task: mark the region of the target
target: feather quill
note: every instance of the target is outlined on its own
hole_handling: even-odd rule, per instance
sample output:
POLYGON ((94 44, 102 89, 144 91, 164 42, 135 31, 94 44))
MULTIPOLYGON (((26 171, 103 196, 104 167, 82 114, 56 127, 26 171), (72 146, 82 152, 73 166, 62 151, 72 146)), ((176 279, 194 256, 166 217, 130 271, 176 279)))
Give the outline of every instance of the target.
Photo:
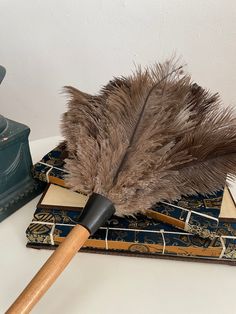
POLYGON ((184 195, 200 193, 208 193, 223 187, 227 173, 236 175, 236 121, 231 109, 222 109, 218 94, 212 94, 191 81, 191 77, 183 72, 182 66, 178 66, 172 62, 168 61, 163 64, 156 64, 151 68, 143 70, 139 68, 129 77, 116 78, 103 88, 98 96, 93 96, 83 93, 72 87, 65 87, 66 92, 70 95, 68 112, 64 114, 62 121, 62 128, 68 147, 70 155, 66 162, 66 168, 69 174, 66 180, 68 187, 90 195, 95 192, 107 197, 115 204, 117 215, 132 215, 138 212, 143 212, 157 202, 175 200, 184 195))

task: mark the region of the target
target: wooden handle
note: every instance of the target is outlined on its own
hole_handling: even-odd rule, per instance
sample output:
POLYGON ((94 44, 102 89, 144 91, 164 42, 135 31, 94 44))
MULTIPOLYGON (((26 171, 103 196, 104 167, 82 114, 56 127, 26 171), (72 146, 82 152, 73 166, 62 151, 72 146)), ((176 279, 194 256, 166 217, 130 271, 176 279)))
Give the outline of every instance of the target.
POLYGON ((31 281, 25 289, 7 311, 6 314, 22 314, 29 313, 33 307, 50 287, 65 268, 79 249, 81 248, 90 235, 89 231, 81 225, 76 225, 71 231, 63 242, 51 256, 31 281))

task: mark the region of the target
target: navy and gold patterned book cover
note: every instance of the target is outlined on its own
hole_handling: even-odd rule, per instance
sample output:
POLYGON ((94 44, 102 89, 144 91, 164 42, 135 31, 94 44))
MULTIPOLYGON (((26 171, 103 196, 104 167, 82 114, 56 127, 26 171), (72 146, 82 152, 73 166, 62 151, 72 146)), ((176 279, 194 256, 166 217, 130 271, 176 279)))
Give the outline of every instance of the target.
POLYGON ((179 200, 171 203, 163 202, 154 205, 152 209, 148 210, 148 214, 150 217, 158 219, 166 223, 168 223, 182 230, 196 234, 204 238, 214 238, 219 224, 219 219, 221 211, 222 202, 223 198, 223 189, 210 195, 200 195, 189 197, 183 197, 179 200))
POLYGON ((160 213, 164 212, 166 216, 161 220, 166 222, 172 225, 191 233, 196 234, 204 238, 208 238, 213 239, 218 236, 236 236, 236 209, 235 204, 232 198, 227 186, 225 186, 224 192, 218 191, 220 192, 215 193, 216 198, 212 197, 215 195, 205 197, 201 195, 190 200, 190 204, 185 203, 185 207, 190 209, 186 214, 186 209, 180 206, 182 203, 182 199, 174 204, 170 204, 164 203, 156 205, 153 209, 148 212, 148 216, 158 219, 160 213), (206 212, 208 208, 213 211, 217 206, 220 208, 220 213, 218 217, 213 218, 209 218, 206 212), (166 206, 170 207, 170 210, 176 211, 176 215, 180 215, 180 219, 176 221, 173 217, 168 216, 167 212, 165 212, 166 206), (196 212, 193 207, 192 211, 189 206, 193 206, 195 200, 199 204, 199 208, 202 208, 203 212, 205 207, 205 214, 201 212, 196 212), (182 219, 184 224, 181 226, 178 224, 182 217, 187 217, 186 219, 182 219), (214 222, 211 221, 214 219, 214 222))
MULTIPOLYGON (((93 250, 104 253, 134 253, 137 255, 145 255, 148 257, 157 257, 162 255, 176 257, 196 258, 200 260, 205 259, 217 261, 226 261, 233 264, 236 260, 236 235, 235 230, 231 232, 226 236, 216 236, 213 240, 209 239, 205 239, 190 233, 181 231, 171 226, 139 214, 136 218, 123 218, 114 216, 92 236, 88 239, 84 246, 84 249, 93 250)), ((59 245, 78 221, 80 211, 60 210, 56 208, 47 209, 37 208, 32 221, 26 231, 26 235, 28 240, 28 246, 36 248, 42 246, 49 248, 54 248, 59 245)))
MULTIPOLYGON (((215 231, 219 224, 219 218, 223 194, 223 191, 219 191, 210 195, 200 195, 189 197, 183 197, 178 201, 171 203, 164 202, 154 205, 153 208, 148 211, 148 216, 158 220, 172 225, 182 230, 196 234, 204 238, 209 238, 213 239, 215 236, 215 231)), ((64 141, 42 158, 43 159, 34 165, 33 173, 35 177, 43 181, 56 184, 61 186, 65 186, 64 179, 66 172, 64 169, 64 160, 67 156, 66 145, 64 141)))
POLYGON ((67 173, 64 168, 64 161, 66 157, 67 159, 67 153, 65 141, 61 143, 47 154, 38 162, 33 166, 33 176, 38 179, 44 182, 53 183, 61 186, 65 186, 64 179, 65 174, 67 173))

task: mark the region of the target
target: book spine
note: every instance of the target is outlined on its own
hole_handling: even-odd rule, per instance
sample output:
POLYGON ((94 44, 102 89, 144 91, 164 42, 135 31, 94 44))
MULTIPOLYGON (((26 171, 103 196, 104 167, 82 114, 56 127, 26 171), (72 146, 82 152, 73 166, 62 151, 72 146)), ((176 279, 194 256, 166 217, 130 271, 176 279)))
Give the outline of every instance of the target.
MULTIPOLYGON (((206 257, 214 259, 220 259, 225 257, 229 258, 230 254, 235 248, 236 237, 231 239, 227 237, 223 239, 219 237, 213 242, 208 239, 203 239, 194 235, 182 232, 166 232, 163 230, 157 231, 106 227, 102 227, 85 243, 84 247, 100 250, 132 252, 138 252, 144 254, 158 254, 182 256, 201 257, 206 257)), ((33 221, 28 228, 26 232, 29 243, 38 243, 50 245, 59 245, 64 239, 73 227, 75 224, 59 224, 51 222, 33 221)))
MULTIPOLYGON (((221 202, 222 198, 220 196, 217 203, 214 198, 214 202, 210 202, 211 199, 207 199, 202 201, 198 201, 200 207, 205 209, 205 213, 194 210, 196 208, 196 204, 191 200, 192 204, 192 209, 188 209, 180 206, 180 204, 172 204, 163 202, 157 205, 151 209, 147 211, 147 215, 152 218, 156 219, 180 229, 197 235, 203 238, 208 238, 213 240, 217 235, 217 230, 219 222, 219 219, 209 214, 215 212, 216 208, 221 202), (207 201, 209 206, 208 211, 206 215, 206 209, 203 205, 203 201, 207 201)), ((190 202, 188 199, 188 208, 190 202)))
POLYGON ((34 165, 32 171, 34 179, 35 178, 39 179, 39 180, 44 182, 51 183, 64 187, 66 187, 64 179, 65 174, 68 173, 63 169, 59 169, 61 168, 54 167, 46 163, 42 162, 39 162, 34 165))

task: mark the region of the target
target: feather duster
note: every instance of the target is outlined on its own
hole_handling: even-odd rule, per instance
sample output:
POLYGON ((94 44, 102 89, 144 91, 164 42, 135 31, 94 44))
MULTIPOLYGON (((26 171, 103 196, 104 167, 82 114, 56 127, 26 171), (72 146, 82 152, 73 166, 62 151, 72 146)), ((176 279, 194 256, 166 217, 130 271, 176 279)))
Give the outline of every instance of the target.
POLYGON ((227 173, 236 174, 236 121, 231 108, 225 109, 221 108, 218 94, 212 94, 191 81, 190 75, 183 74, 182 67, 168 62, 143 70, 139 69, 132 75, 126 78, 116 78, 103 88, 98 96, 92 96, 83 93, 72 87, 64 88, 70 97, 68 112, 63 116, 62 123, 63 134, 66 139, 70 153, 70 158, 66 160, 66 167, 69 173, 66 181, 68 186, 75 190, 88 194, 95 192, 105 196, 113 201, 118 215, 127 215, 143 212, 157 202, 175 200, 184 195, 212 192, 224 186, 227 173))
POLYGON ((223 186, 227 173, 236 175, 236 122, 231 109, 221 109, 218 94, 213 95, 192 82, 190 76, 183 74, 182 67, 168 62, 144 70, 138 69, 129 77, 116 78, 103 88, 99 95, 93 96, 82 92, 72 87, 66 87, 66 91, 70 96, 68 112, 63 115, 62 127, 70 157, 66 161, 66 168, 69 173, 67 184, 71 189, 91 195, 80 217, 79 224, 74 227, 64 241, 43 266, 12 306, 6 313, 28 313, 59 275, 88 238, 93 233, 115 212, 119 215, 133 215, 139 212, 143 212, 157 202, 175 200, 182 195, 211 192, 223 186))

